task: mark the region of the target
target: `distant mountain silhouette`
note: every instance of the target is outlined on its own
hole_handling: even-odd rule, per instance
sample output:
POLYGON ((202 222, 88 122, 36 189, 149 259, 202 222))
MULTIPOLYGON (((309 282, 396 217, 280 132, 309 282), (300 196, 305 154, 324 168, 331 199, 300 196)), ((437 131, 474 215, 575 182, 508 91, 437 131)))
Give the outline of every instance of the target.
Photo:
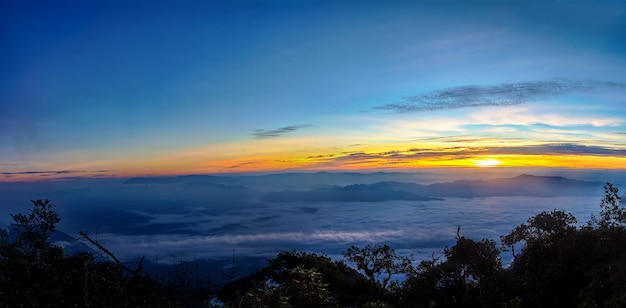
POLYGON ((422 173, 379 172, 371 173, 340 172, 317 172, 313 173, 284 173, 257 175, 230 175, 226 176, 210 175, 188 175, 169 177, 137 177, 126 180, 124 184, 146 185, 159 184, 178 184, 201 183, 216 183, 228 185, 253 187, 269 191, 275 190, 277 186, 284 189, 300 189, 305 188, 310 189, 320 185, 341 186, 356 183, 370 184, 382 181, 397 180, 405 181, 409 182, 416 178, 419 178, 422 173))
POLYGON ((186 184, 197 183, 223 183, 230 182, 228 177, 217 176, 201 175, 183 175, 185 176, 165 177, 137 177, 126 180, 123 184, 139 184, 143 185, 150 184, 171 184, 182 183, 186 184))
POLYGON ((55 230, 52 234, 50 238, 50 242, 54 244, 63 248, 65 254, 69 255, 82 252, 94 253, 94 255, 99 255, 92 248, 79 239, 59 230, 55 230))
MULTIPOLYGON (((477 180, 471 181, 465 180, 427 185, 417 185, 410 189, 405 186, 404 189, 411 192, 424 194, 430 196, 462 197, 466 198, 473 197, 508 196, 534 196, 543 197, 563 195, 587 195, 594 190, 602 191, 604 183, 597 182, 568 179, 558 176, 536 176, 523 174, 516 177, 487 180, 477 180)), ((396 186, 395 189, 401 189, 396 186)))
POLYGON ((588 195, 595 192, 602 192, 603 182, 577 180, 556 176, 539 176, 524 174, 513 177, 484 180, 461 180, 431 184, 427 185, 396 181, 386 181, 368 182, 375 176, 379 176, 383 179, 392 175, 384 173, 368 174, 348 173, 332 173, 321 172, 317 173, 292 173, 249 176, 225 176, 191 175, 172 177, 146 177, 129 179, 123 184, 158 185, 166 184, 196 188, 211 194, 213 199, 228 199, 235 196, 244 197, 259 197, 261 201, 276 202, 302 201, 307 202, 377 202, 391 200, 402 200, 419 201, 438 200, 445 197, 457 197, 466 198, 500 196, 534 196, 543 197, 565 195, 588 195), (259 182, 263 188, 260 191, 253 187, 259 187, 259 182), (366 184, 351 184, 360 181, 366 184), (337 182, 346 183, 338 185, 337 182))
POLYGON ((384 182, 372 184, 356 184, 339 187, 323 188, 319 188, 303 191, 286 190, 266 193, 260 197, 261 201, 282 202, 302 201, 307 202, 378 202, 392 200, 424 201, 435 200, 440 200, 442 199, 422 196, 411 192, 394 190, 391 184, 384 182))
POLYGON ((500 196, 532 196, 543 197, 563 195, 587 195, 595 190, 600 192, 604 183, 598 182, 575 180, 552 176, 536 176, 523 174, 516 177, 487 180, 460 180, 451 182, 422 185, 412 183, 394 182, 380 182, 372 184, 357 184, 327 188, 319 188, 301 191, 289 190, 278 191, 267 193, 261 196, 261 201, 284 202, 296 201, 315 202, 324 202, 328 201, 343 202, 377 202, 389 200, 411 200, 420 201, 439 200, 443 197, 457 197, 466 198, 500 196))
MULTIPOLYGON (((77 238, 70 235, 57 229, 53 231, 49 238, 48 242, 54 245, 62 247, 64 254, 69 255, 82 252, 95 253, 93 249, 77 238)), ((7 227, 9 232, 7 239, 7 243, 15 243, 19 237, 20 231, 15 225, 11 225, 7 227)))

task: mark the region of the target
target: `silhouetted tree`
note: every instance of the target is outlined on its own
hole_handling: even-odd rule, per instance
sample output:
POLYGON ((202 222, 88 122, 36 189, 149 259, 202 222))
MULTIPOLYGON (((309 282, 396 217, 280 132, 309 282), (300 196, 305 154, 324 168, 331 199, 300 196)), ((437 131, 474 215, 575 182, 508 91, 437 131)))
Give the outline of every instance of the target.
POLYGON ((528 219, 527 222, 516 227, 507 235, 500 237, 503 246, 511 249, 515 257, 515 244, 520 243, 530 246, 536 243, 543 245, 550 244, 549 240, 563 236, 568 232, 576 230, 576 226, 577 220, 571 213, 567 213, 561 210, 555 210, 548 212, 544 211, 537 215, 528 219))
POLYGON ((26 214, 11 215, 13 221, 8 230, 0 229, 0 307, 36 307, 49 306, 62 307, 77 306, 81 307, 94 306, 110 306, 114 307, 131 306, 173 306, 179 303, 173 295, 148 277, 141 275, 128 275, 119 264, 111 262, 98 262, 91 253, 84 252, 66 256, 62 248, 51 244, 49 240, 60 219, 49 200, 32 200, 33 208, 26 214))
POLYGON ((626 221, 626 209, 620 206, 622 200, 619 194, 619 190, 610 183, 607 183, 604 187, 605 191, 605 195, 601 201, 601 205, 600 218, 597 223, 599 227, 604 229, 609 228, 614 228, 623 225, 626 221))
POLYGON ((329 257, 314 253, 292 251, 279 253, 275 258, 269 260, 267 266, 256 273, 237 279, 223 287, 218 294, 220 300, 227 302, 239 302, 240 297, 247 293, 253 294, 260 289, 262 290, 268 281, 278 284, 288 283, 292 276, 294 269, 299 268, 307 270, 314 270, 320 274, 334 302, 341 306, 362 305, 376 300, 380 291, 378 285, 372 283, 359 273, 341 261, 332 261, 329 257))
POLYGON ((237 307, 312 307, 327 307, 333 304, 333 300, 327 288, 328 284, 324 282, 321 274, 315 269, 305 269, 302 267, 296 267, 286 272, 288 278, 276 286, 262 283, 255 290, 247 292, 244 295, 234 306, 237 307))
POLYGON ((363 271, 368 278, 374 283, 380 283, 383 289, 387 287, 392 275, 396 274, 407 273, 411 268, 411 262, 410 258, 397 255, 394 249, 386 245, 379 246, 370 244, 363 248, 352 246, 344 253, 344 257, 349 261, 355 263, 358 269, 363 271), (381 276, 380 280, 376 279, 381 276))
POLYGON ((412 274, 408 276, 403 286, 403 293, 399 303, 403 306, 414 307, 428 307, 432 306, 453 307, 497 307, 501 301, 503 270, 499 255, 500 251, 493 240, 485 239, 478 242, 461 236, 457 233, 457 242, 451 247, 445 247, 443 258, 434 258, 422 261, 412 274))
POLYGON ((605 187, 605 196, 602 200, 599 219, 595 217, 586 225, 579 228, 575 226, 576 220, 573 216, 562 211, 543 212, 529 219, 527 224, 523 224, 517 227, 508 235, 501 238, 504 245, 510 247, 517 243, 522 243, 521 252, 515 256, 509 270, 514 282, 515 295, 525 306, 538 307, 619 307, 626 306, 626 234, 623 224, 624 220, 624 208, 620 206, 619 190, 608 183, 605 187))

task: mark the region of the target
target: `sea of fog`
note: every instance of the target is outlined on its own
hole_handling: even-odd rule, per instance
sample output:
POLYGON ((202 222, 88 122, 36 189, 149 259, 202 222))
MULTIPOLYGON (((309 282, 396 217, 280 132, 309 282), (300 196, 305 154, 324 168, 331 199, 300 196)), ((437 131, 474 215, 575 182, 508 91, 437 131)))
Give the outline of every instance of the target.
MULTIPOLYGON (((454 244, 458 226, 462 235, 477 240, 488 238, 500 243, 498 238, 540 211, 560 209, 570 212, 583 224, 597 211, 603 194, 602 183, 585 195, 527 196, 499 196, 466 198, 450 197, 425 201, 390 200, 377 202, 305 202, 301 201, 283 202, 260 201, 259 194, 280 189, 280 185, 268 178, 237 178, 227 185, 202 182, 158 182, 147 184, 128 184, 125 179, 93 180, 76 179, 38 183, 0 183, 0 224, 5 227, 10 221, 9 213, 25 212, 29 208, 31 199, 46 198, 52 200, 62 219, 58 226, 59 230, 76 237, 78 231, 84 231, 123 260, 133 260, 142 255, 150 259, 157 258, 162 262, 199 259, 221 259, 234 257, 256 257, 271 258, 281 251, 299 250, 324 253, 338 260, 350 245, 387 244, 403 255, 413 255, 416 260, 441 255, 443 248, 454 244)), ((300 189, 329 185, 346 185, 352 183, 374 183, 378 180, 396 180, 406 182, 419 182, 419 176, 413 181, 406 175, 375 174, 361 177, 352 174, 347 177, 323 177, 324 183, 311 179, 299 181, 300 189)), ((291 176, 284 185, 294 186, 291 176)), ((503 253, 505 264, 510 257, 503 253)))
POLYGON ((494 197, 467 199, 452 198, 441 201, 414 202, 408 201, 388 201, 377 203, 323 203, 314 205, 298 203, 256 204, 244 208, 222 209, 212 214, 192 216, 169 214, 154 215, 155 219, 144 227, 155 229, 149 232, 103 232, 104 226, 93 225, 80 228, 97 238, 102 244, 123 258, 134 258, 139 255, 153 256, 158 253, 160 260, 173 260, 229 257, 233 254, 237 256, 260 256, 271 257, 284 250, 299 250, 321 252, 338 259, 350 245, 388 244, 404 255, 413 254, 417 260, 440 254, 445 246, 454 244, 457 228, 461 227, 461 235, 478 240, 484 238, 494 239, 499 244, 499 236, 504 235, 531 216, 546 210, 562 209, 570 212, 582 222, 588 220, 591 214, 598 211, 601 196, 583 197, 561 197, 494 197), (174 224, 188 224, 187 228, 167 233, 157 231, 158 227, 168 227, 174 224))

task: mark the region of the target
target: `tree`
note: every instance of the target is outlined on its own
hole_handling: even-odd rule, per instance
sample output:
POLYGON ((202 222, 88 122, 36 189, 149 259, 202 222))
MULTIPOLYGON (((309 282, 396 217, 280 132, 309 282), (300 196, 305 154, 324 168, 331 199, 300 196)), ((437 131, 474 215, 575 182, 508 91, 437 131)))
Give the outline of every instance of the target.
MULTIPOLYGON (((13 221, 8 230, 0 229, 0 289, 7 305, 27 302, 36 303, 40 302, 44 303, 58 297, 62 283, 55 282, 58 269, 62 268, 63 253, 61 248, 50 244, 48 240, 55 229, 55 225, 60 221, 59 216, 52 210, 53 204, 48 200, 40 200, 31 200, 33 207, 25 214, 11 214, 13 221)), ((69 271, 61 273, 60 277, 73 274, 69 271)))
POLYGON ((179 303, 173 294, 149 278, 143 275, 128 275, 118 262, 97 262, 92 254, 84 252, 65 256, 62 248, 49 243, 50 237, 55 230, 60 218, 54 210, 51 201, 47 200, 32 200, 33 206, 26 214, 11 215, 13 222, 7 230, 0 228, 0 307, 47 306, 67 307, 72 306, 110 306, 114 307, 131 306, 173 306, 179 303))
POLYGON ((503 269, 499 256, 500 251, 493 240, 485 239, 478 242, 461 236, 457 233, 457 240, 454 246, 445 248, 443 258, 434 258, 421 261, 414 273, 408 276, 403 285, 403 295, 400 301, 401 305, 426 307, 430 306, 457 307, 496 307, 501 301, 501 285, 503 269))
POLYGON ((37 200, 31 200, 33 206, 26 215, 19 213, 10 215, 14 221, 9 228, 9 232, 3 230, 3 234, 8 235, 9 233, 15 235, 15 240, 12 244, 16 252, 20 253, 27 257, 33 262, 37 259, 41 259, 54 248, 48 241, 48 240, 56 228, 56 224, 60 221, 58 214, 52 210, 53 206, 49 199, 43 200, 39 199, 37 200))
POLYGON ((562 236, 569 232, 576 230, 576 226, 577 220, 571 213, 567 213, 561 210, 555 210, 548 212, 544 211, 537 215, 528 219, 527 222, 516 227, 507 235, 500 237, 503 246, 511 249, 513 255, 515 256, 515 244, 522 243, 528 246, 536 243, 549 244, 548 239, 562 236))
POLYGON ((412 267, 410 258, 397 255, 395 250, 386 245, 380 246, 371 244, 362 249, 353 245, 343 255, 348 261, 356 263, 358 269, 363 271, 372 283, 378 283, 384 288, 386 288, 393 274, 407 273, 412 267), (377 276, 382 277, 380 281, 376 279, 377 276))
POLYGON ((607 183, 604 187, 605 191, 605 195, 601 201, 600 219, 598 222, 599 228, 607 228, 616 227, 626 223, 626 209, 620 206, 622 200, 619 196, 619 190, 610 183, 607 183))
POLYGON ((271 285, 266 283, 262 283, 253 290, 245 293, 233 307, 327 307, 332 305, 333 301, 327 288, 328 284, 325 283, 321 274, 315 269, 306 269, 302 267, 297 267, 287 271, 288 279, 277 285, 271 285))
POLYGON ((225 302, 240 303, 241 297, 246 294, 258 294, 263 293, 272 286, 289 284, 292 279, 295 269, 312 270, 320 275, 334 303, 340 306, 362 306, 367 303, 378 300, 377 296, 381 293, 380 286, 371 282, 360 273, 348 266, 342 261, 333 261, 329 257, 315 253, 290 251, 279 253, 275 258, 268 260, 268 265, 256 273, 235 280, 221 288, 218 295, 219 299, 225 302))
POLYGON ((601 202, 599 218, 594 217, 584 226, 576 228, 576 220, 571 214, 561 211, 543 212, 517 227, 508 235, 501 237, 503 245, 513 248, 516 243, 523 243, 521 252, 515 256, 509 269, 515 289, 515 298, 520 300, 525 306, 540 307, 622 307, 626 305, 626 273, 626 230, 623 226, 626 210, 621 206, 617 188, 608 182, 605 188, 605 195, 601 202))
POLYGON ((493 276, 503 268, 499 256, 500 251, 493 240, 485 239, 477 242, 471 239, 463 237, 459 237, 455 245, 449 248, 444 248, 444 254, 446 258, 446 262, 455 266, 457 272, 456 276, 465 283, 477 283, 488 279, 493 276))
POLYGON ((500 252, 494 240, 484 239, 480 241, 476 241, 458 235, 456 244, 449 248, 444 248, 445 262, 445 267, 452 271, 452 277, 457 292, 456 296, 457 300, 467 307, 476 306, 494 306, 498 299, 500 275, 503 270, 501 261, 499 257, 500 252))

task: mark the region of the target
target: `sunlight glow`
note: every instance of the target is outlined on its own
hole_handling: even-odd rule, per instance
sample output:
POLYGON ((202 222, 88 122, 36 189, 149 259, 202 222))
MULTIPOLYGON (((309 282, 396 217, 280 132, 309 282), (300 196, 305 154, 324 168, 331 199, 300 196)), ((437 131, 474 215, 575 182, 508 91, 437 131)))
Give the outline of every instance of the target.
POLYGON ((486 158, 488 159, 484 159, 476 160, 474 162, 474 166, 479 167, 494 167, 500 165, 501 163, 499 160, 491 158, 486 158))

